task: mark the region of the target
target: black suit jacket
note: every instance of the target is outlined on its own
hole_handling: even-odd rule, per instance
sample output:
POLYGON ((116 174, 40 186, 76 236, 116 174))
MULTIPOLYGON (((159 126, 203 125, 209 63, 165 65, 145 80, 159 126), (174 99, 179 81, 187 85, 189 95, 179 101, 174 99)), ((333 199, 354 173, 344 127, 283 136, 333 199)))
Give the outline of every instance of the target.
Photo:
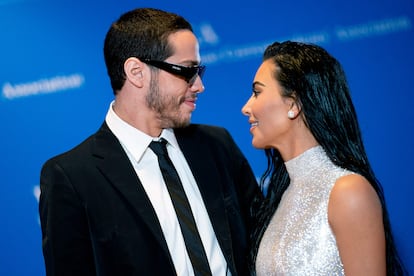
MULTIPOLYGON (((41 192, 39 208, 43 240, 43 251, 47 275, 112 275, 116 276, 137 275, 175 275, 175 270, 155 212, 126 154, 117 139, 105 123, 98 131, 72 150, 51 159, 44 164, 41 173, 41 192)), ((222 128, 202 125, 192 125, 175 131, 176 137, 197 182, 219 243, 231 271, 233 275, 247 275, 247 240, 250 227, 249 207, 254 196, 260 192, 250 166, 227 131, 222 128)))

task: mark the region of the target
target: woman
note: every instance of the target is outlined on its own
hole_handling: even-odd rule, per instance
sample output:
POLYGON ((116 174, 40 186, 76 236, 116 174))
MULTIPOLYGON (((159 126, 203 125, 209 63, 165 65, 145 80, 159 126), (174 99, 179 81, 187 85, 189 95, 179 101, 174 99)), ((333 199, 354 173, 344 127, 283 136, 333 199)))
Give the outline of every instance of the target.
POLYGON ((253 234, 250 260, 252 274, 267 275, 403 275, 404 271, 395 247, 382 189, 371 168, 363 144, 355 110, 350 95, 344 71, 338 61, 319 46, 287 41, 282 43, 275 42, 265 50, 262 65, 258 68, 253 84, 253 94, 241 110, 250 119, 253 147, 265 149, 268 160, 268 167, 261 180, 262 189, 268 184, 267 194, 257 213, 257 226, 253 234))

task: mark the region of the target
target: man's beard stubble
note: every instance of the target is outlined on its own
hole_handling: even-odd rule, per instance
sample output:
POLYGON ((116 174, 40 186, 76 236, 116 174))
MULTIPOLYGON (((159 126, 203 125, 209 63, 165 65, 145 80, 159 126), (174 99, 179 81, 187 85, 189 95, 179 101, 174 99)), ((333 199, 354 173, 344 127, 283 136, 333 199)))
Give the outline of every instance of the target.
POLYGON ((179 128, 188 126, 190 123, 191 115, 187 118, 183 117, 180 111, 181 104, 185 101, 185 97, 181 97, 177 100, 176 98, 167 96, 163 94, 159 87, 158 82, 158 77, 156 76, 151 79, 149 92, 146 97, 146 103, 149 108, 155 111, 158 115, 158 119, 160 120, 161 128, 179 128))

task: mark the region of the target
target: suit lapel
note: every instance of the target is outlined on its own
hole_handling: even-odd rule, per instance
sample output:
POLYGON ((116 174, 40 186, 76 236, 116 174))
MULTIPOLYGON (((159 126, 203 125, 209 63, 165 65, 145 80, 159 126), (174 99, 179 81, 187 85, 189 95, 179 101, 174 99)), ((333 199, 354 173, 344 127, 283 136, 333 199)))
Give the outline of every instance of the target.
POLYGON ((185 129, 175 131, 176 133, 177 140, 198 185, 201 194, 219 243, 225 257, 229 265, 234 264, 231 241, 230 230, 228 223, 228 219, 226 215, 223 192, 220 187, 222 186, 219 182, 224 178, 216 164, 216 162, 213 158, 209 144, 207 144, 197 136, 191 135, 186 135, 185 129))
MULTIPOLYGON (((93 153, 97 160, 97 167, 106 178, 110 184, 114 186, 120 193, 128 204, 130 204, 154 235, 155 238, 168 256, 170 254, 160 226, 158 219, 148 197, 127 156, 119 142, 105 123, 104 123, 96 135, 95 146, 93 153)), ((219 243, 223 253, 229 265, 234 268, 230 230, 226 213, 226 207, 224 201, 223 191, 220 189, 223 185, 219 183, 224 178, 211 153, 211 149, 208 144, 197 136, 191 135, 187 135, 185 129, 176 132, 178 142, 189 165, 197 183, 219 243)))
POLYGON ((93 154, 99 159, 97 166, 100 171, 107 178, 109 183, 115 187, 121 194, 124 198, 126 202, 130 204, 151 231, 158 242, 165 252, 169 255, 168 247, 166 243, 158 220, 155 212, 146 193, 129 160, 128 157, 117 139, 109 129, 105 122, 96 135, 96 146, 93 150, 93 154))

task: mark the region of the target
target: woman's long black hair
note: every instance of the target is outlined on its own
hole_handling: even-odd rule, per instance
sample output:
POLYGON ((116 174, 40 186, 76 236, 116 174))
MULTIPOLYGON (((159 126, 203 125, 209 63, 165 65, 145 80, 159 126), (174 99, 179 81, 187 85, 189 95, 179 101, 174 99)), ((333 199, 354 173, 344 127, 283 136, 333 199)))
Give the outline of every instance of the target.
MULTIPOLYGON (((266 48, 262 60, 272 60, 276 66, 274 77, 283 88, 283 96, 293 98, 301 109, 301 115, 305 123, 317 141, 325 151, 332 162, 338 166, 364 176, 370 183, 377 193, 382 205, 383 222, 386 239, 386 251, 387 275, 405 275, 405 270, 397 252, 392 233, 382 187, 376 178, 370 164, 364 147, 355 109, 351 99, 345 74, 340 63, 325 50, 319 46, 296 42, 287 41, 282 43, 275 42, 266 48)), ((268 162, 268 166, 261 179, 260 183, 263 189, 267 187, 265 200, 260 202, 260 208, 255 214, 257 226, 253 232, 250 259, 251 274, 255 276, 255 262, 260 241, 279 203, 284 192, 289 185, 290 181, 286 168, 279 152, 275 149, 265 149, 268 162)))

